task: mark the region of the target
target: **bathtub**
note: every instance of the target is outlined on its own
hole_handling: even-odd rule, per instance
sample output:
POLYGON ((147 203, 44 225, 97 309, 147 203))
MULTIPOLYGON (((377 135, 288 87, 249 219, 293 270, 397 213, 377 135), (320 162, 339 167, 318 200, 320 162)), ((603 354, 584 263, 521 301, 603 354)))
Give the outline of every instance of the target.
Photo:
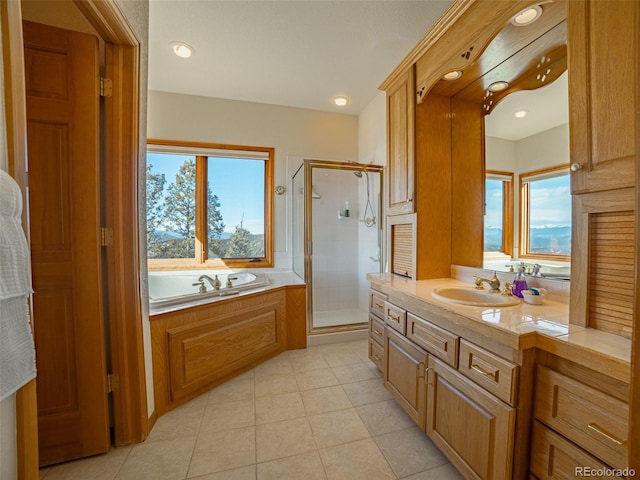
POLYGON ((234 295, 238 295, 242 292, 263 287, 269 285, 269 281, 265 274, 255 274, 248 272, 221 271, 221 272, 197 270, 186 270, 182 271, 151 271, 148 275, 150 310, 168 307, 176 307, 183 304, 204 303, 234 295), (208 280, 204 280, 206 292, 200 294, 200 284, 198 280, 201 275, 207 275, 213 279, 217 276, 221 283, 221 288, 215 291, 208 280), (230 277, 233 285, 230 289, 226 287, 226 282, 230 277))

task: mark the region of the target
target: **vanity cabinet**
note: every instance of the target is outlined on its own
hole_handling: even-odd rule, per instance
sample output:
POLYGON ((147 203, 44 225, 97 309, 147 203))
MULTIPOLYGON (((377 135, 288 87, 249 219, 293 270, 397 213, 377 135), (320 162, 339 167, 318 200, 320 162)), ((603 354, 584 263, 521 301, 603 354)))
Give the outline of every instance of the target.
POLYGON ((392 329, 385 329, 385 354, 384 385, 391 393, 413 420, 424 430, 425 425, 426 403, 425 375, 428 358, 427 352, 420 348, 392 329))
POLYGON ((428 435, 466 478, 481 479, 512 479, 512 471, 516 409, 504 403, 435 357, 430 357, 428 365, 427 411, 426 430, 428 435))
POLYGON ((539 478, 563 478, 562 475, 574 475, 574 468, 576 462, 586 458, 592 458, 590 465, 602 464, 615 468, 624 469, 627 465, 627 443, 629 408, 626 402, 570 376, 539 364, 536 376, 536 394, 534 414, 537 422, 532 449, 532 472, 539 478), (563 446, 569 446, 559 458, 550 453, 552 444, 563 453, 563 446), (557 476, 548 476, 545 472, 555 471, 557 476), (567 459, 574 459, 573 463, 567 459))
POLYGON ((388 156, 388 176, 389 180, 387 214, 392 215, 414 212, 413 197, 414 193, 415 119, 415 79, 414 70, 412 66, 387 89, 387 134, 388 156))
POLYGON ((384 318, 386 295, 371 289, 369 292, 369 332, 368 357, 376 366, 380 371, 384 372, 385 351, 384 348, 384 333, 386 329, 384 318))

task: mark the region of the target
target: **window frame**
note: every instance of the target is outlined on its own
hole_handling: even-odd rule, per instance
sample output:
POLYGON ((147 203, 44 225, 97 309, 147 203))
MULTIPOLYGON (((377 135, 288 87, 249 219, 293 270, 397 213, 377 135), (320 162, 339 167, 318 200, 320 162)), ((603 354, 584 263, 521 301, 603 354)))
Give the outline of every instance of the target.
MULTIPOLYGON (((491 179, 498 180, 502 180, 503 188, 503 202, 502 237, 502 245, 503 249, 500 253, 513 257, 514 251, 514 189, 514 172, 491 170, 485 170, 485 196, 486 194, 486 180, 491 179)), ((483 251, 485 255, 492 252, 483 251)), ((486 196, 485 198, 485 211, 486 209, 486 196)))
MULTIPOLYGON (((560 261, 571 262, 571 254, 567 255, 551 254, 547 253, 543 254, 528 252, 530 235, 529 230, 530 206, 530 199, 529 184, 532 182, 526 180, 532 177, 537 177, 550 178, 562 176, 566 173, 570 178, 570 168, 569 164, 555 166, 519 174, 520 192, 520 205, 519 246, 519 258, 526 258, 544 260, 560 261)), ((571 222, 573 229, 573 211, 571 222)))
POLYGON ((208 155, 182 152, 184 154, 193 154, 196 158, 196 185, 195 254, 194 258, 158 259, 147 259, 147 266, 150 271, 164 270, 193 269, 252 268, 273 268, 273 205, 275 148, 226 144, 156 139, 147 139, 147 146, 163 146, 176 147, 176 153, 180 153, 179 148, 229 151, 229 157, 233 157, 235 152, 260 152, 266 154, 264 180, 264 230, 265 256, 257 258, 227 259, 207 259, 207 218, 206 214, 207 192, 208 155))

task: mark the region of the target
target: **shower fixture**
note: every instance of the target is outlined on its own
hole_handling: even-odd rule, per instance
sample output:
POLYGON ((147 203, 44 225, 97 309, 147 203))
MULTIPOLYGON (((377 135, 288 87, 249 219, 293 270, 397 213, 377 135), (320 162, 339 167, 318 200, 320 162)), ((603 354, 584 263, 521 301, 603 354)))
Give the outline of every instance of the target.
POLYGON ((370 200, 370 193, 369 176, 367 171, 364 168, 363 170, 355 171, 353 172, 356 177, 362 178, 364 173, 366 180, 366 190, 367 198, 363 215, 362 221, 366 227, 370 228, 376 225, 376 215, 370 200), (369 212, 371 216, 366 216, 369 212))

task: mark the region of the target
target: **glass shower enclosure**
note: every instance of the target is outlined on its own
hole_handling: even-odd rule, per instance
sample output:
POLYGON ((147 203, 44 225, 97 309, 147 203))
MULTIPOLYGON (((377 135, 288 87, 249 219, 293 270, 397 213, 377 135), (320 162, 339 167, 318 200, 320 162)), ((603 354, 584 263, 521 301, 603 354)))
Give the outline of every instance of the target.
POLYGON ((292 178, 292 230, 293 270, 307 283, 307 306, 308 334, 315 334, 366 328, 368 320, 368 295, 369 285, 365 275, 370 272, 381 273, 384 264, 382 256, 384 252, 381 217, 381 195, 383 183, 382 166, 346 162, 334 162, 314 160, 305 160, 292 178))

